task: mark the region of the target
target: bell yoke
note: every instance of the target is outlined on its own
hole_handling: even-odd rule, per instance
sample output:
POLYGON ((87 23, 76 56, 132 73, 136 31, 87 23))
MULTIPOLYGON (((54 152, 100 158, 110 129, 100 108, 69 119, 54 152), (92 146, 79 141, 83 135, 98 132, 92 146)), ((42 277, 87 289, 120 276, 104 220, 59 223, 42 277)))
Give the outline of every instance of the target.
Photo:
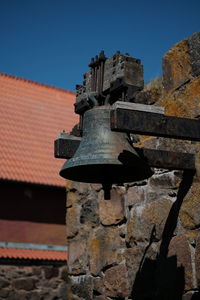
POLYGON ((111 58, 105 58, 103 50, 99 56, 92 60, 90 64, 91 70, 84 75, 84 82, 82 86, 77 85, 77 94, 75 108, 75 112, 80 115, 80 120, 79 127, 82 134, 82 140, 77 150, 72 158, 65 162, 60 172, 61 176, 75 181, 93 183, 100 183, 104 186, 110 186, 114 183, 121 183, 142 180, 152 175, 152 173, 148 165, 141 159, 136 151, 133 147, 128 134, 120 132, 111 131, 110 124, 110 109, 112 104, 118 100, 125 101, 130 101, 130 96, 143 88, 143 74, 143 70, 139 60, 131 57, 127 54, 123 55, 118 52, 111 58))
POLYGON ((200 141, 200 124, 199 120, 173 116, 166 116, 164 113, 164 108, 147 104, 143 104, 137 103, 137 94, 144 88, 143 75, 143 67, 138 59, 131 57, 127 54, 123 55, 118 52, 112 57, 106 58, 103 51, 89 64, 91 69, 84 76, 84 80, 83 85, 76 85, 77 91, 75 107, 75 113, 80 115, 80 123, 74 127, 71 134, 61 133, 55 143, 55 157, 60 158, 70 158, 63 166, 60 172, 62 177, 76 181, 94 183, 101 183, 103 186, 105 199, 110 199, 110 190, 113 183, 118 184, 142 180, 150 177, 153 173, 150 167, 161 168, 176 170, 185 170, 193 173, 196 172, 200 177, 199 157, 198 153, 178 152, 158 149, 138 148, 134 148, 129 134, 138 134, 179 139, 183 140, 200 141))

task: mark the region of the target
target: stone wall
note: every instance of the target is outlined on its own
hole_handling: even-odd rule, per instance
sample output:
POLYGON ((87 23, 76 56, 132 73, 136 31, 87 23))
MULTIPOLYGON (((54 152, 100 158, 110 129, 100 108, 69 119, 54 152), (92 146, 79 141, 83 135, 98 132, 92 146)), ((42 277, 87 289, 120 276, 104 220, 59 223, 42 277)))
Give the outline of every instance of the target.
MULTIPOLYGON (((67 299, 84 300, 128 299, 139 300, 188 300, 200 299, 199 289, 200 279, 200 187, 198 174, 186 171, 155 169, 152 177, 147 180, 112 187, 111 200, 104 200, 102 186, 71 182, 67 181, 67 236, 69 249, 68 258, 68 278, 67 299)), ((200 117, 200 32, 174 46, 163 58, 163 90, 159 87, 146 88, 141 93, 136 95, 135 102, 153 104, 164 106, 167 114, 196 118, 200 117)), ((170 149, 182 151, 199 152, 200 148, 198 143, 184 142, 183 143, 168 139, 139 137, 137 144, 151 148, 170 149)))
POLYGON ((49 265, 24 265, 18 261, 15 265, 7 264, 1 264, 0 269, 0 299, 15 300, 54 300, 58 299, 62 300, 66 300, 67 282, 67 266, 49 265))

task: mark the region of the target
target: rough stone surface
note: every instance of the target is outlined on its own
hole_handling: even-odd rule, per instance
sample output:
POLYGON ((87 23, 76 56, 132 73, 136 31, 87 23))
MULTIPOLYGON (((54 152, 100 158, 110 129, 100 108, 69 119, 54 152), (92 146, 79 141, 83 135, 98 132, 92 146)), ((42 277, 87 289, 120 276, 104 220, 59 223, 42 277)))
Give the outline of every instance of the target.
POLYGON ((1 289, 8 286, 9 285, 9 281, 4 278, 0 277, 0 289, 1 289))
POLYGON ((187 82, 188 79, 190 79, 191 67, 191 59, 189 53, 188 54, 189 49, 187 40, 183 40, 175 45, 174 47, 163 56, 162 66, 163 70, 163 81, 164 91, 169 92, 167 91, 174 90, 182 85, 187 82))
POLYGON ((200 224, 200 184, 199 180, 196 180, 193 184, 186 196, 182 205, 180 212, 180 219, 183 227, 187 229, 194 229, 199 228, 200 224))
POLYGON ((75 192, 77 191, 79 195, 83 195, 85 196, 89 193, 90 189, 90 184, 77 182, 69 180, 67 180, 66 183, 66 189, 67 191, 71 191, 75 192))
POLYGON ((0 266, 0 282, 1 286, 0 291, 0 299, 15 300, 51 300, 55 299, 66 300, 67 282, 66 277, 64 280, 62 279, 63 269, 67 267, 62 266, 44 265, 31 266, 15 265, 4 265, 6 264, 0 266))
POLYGON ((104 295, 105 293, 105 287, 103 281, 103 277, 94 277, 93 282, 94 287, 93 285, 94 293, 95 294, 96 292, 96 294, 98 293, 104 295))
POLYGON ((134 206, 134 205, 142 203, 144 201, 145 201, 146 186, 138 187, 140 186, 133 186, 131 187, 130 187, 124 197, 125 197, 125 201, 126 205, 130 206, 134 206))
POLYGON ((67 213, 66 223, 67 229, 67 238, 72 238, 76 236, 79 230, 80 226, 80 207, 76 205, 73 206, 67 209, 68 212, 67 213))
POLYGON ((134 246, 136 247, 128 248, 126 249, 124 255, 125 258, 128 275, 129 281, 129 285, 132 286, 134 282, 140 267, 140 265, 142 262, 144 251, 143 251, 144 249, 138 246, 134 246))
POLYGON ((102 190, 99 194, 99 214, 100 220, 103 225, 108 225, 117 224, 121 222, 124 218, 125 217, 124 212, 124 201, 122 197, 122 193, 120 189, 114 188, 111 191, 111 199, 109 200, 105 200, 104 197, 104 193, 102 190))
POLYGON ((35 287, 35 278, 20 278, 15 280, 14 280, 12 284, 15 289, 21 289, 29 291, 34 289, 35 287))
POLYGON ((174 172, 167 172, 169 173, 157 174, 156 174, 149 179, 149 181, 150 185, 157 189, 176 189, 179 185, 181 180, 182 179, 174 175, 174 172))
POLYGON ((5 298, 9 295, 9 291, 10 292, 8 288, 1 288, 0 291, 0 297, 5 298))
MULTIPOLYGON (((70 286, 71 292, 75 295, 79 297, 80 299, 91 300, 93 299, 93 279, 89 276, 81 275, 80 278, 74 277, 70 277, 70 282, 71 280, 70 286)), ((75 298, 70 298, 73 299, 75 298)))
POLYGON ((194 34, 188 39, 189 49, 189 53, 191 58, 192 74, 194 76, 199 76, 200 74, 200 32, 198 32, 194 34))
POLYGON ((196 276, 198 287, 200 287, 200 233, 197 238, 196 247, 195 261, 196 267, 196 276))
POLYGON ((169 115, 185 117, 190 118, 198 118, 200 114, 200 79, 198 76, 197 78, 193 80, 190 84, 191 85, 187 85, 178 92, 174 94, 171 94, 167 95, 160 100, 159 99, 158 105, 160 106, 164 106, 165 108, 165 114, 169 115))
POLYGON ((72 274, 83 274, 86 272, 87 262, 87 244, 85 239, 83 238, 79 238, 79 239, 71 241, 70 245, 69 243, 68 253, 68 257, 69 273, 72 274))
POLYGON ((82 206, 80 214, 80 223, 85 224, 85 223, 89 223, 93 226, 97 225, 99 222, 99 212, 97 200, 94 198, 90 199, 88 199, 82 206))
POLYGON ((171 208, 174 203, 169 199, 161 199, 158 201, 156 201, 146 205, 147 206, 139 206, 131 210, 130 217, 127 224, 127 230, 126 241, 133 246, 135 242, 140 242, 149 241, 153 232, 156 239, 160 240, 171 208))
POLYGON ((163 231, 169 214, 172 207, 173 203, 171 200, 167 199, 160 199, 156 202, 153 202, 147 205, 144 209, 142 213, 141 218, 146 223, 148 228, 151 229, 151 233, 152 233, 153 228, 155 232, 154 234, 155 236, 159 241, 162 237, 163 231))
POLYGON ((127 297, 130 293, 128 282, 127 270, 125 265, 122 264, 122 265, 115 266, 105 271, 105 275, 104 280, 105 290, 106 296, 115 297, 127 297))
POLYGON ((48 267, 44 267, 44 272, 46 280, 47 279, 49 279, 53 277, 57 277, 58 275, 58 268, 57 268, 53 266, 46 266, 48 267))
POLYGON ((177 262, 177 267, 182 269, 184 273, 184 278, 185 290, 191 290, 193 287, 194 289, 193 278, 192 259, 189 244, 187 238, 184 236, 177 236, 173 238, 172 239, 169 246, 168 258, 169 257, 174 257, 177 262))
POLYGON ((99 228, 93 235, 89 241, 88 245, 89 257, 90 270, 93 275, 98 275, 103 268, 107 265, 116 264, 116 263, 120 263, 122 259, 122 253, 123 249, 125 246, 125 242, 121 240, 120 233, 120 229, 115 227, 113 228, 99 228))
POLYGON ((76 203, 78 202, 80 198, 78 194, 72 191, 69 191, 67 194, 67 199, 66 206, 67 208, 71 207, 76 203))

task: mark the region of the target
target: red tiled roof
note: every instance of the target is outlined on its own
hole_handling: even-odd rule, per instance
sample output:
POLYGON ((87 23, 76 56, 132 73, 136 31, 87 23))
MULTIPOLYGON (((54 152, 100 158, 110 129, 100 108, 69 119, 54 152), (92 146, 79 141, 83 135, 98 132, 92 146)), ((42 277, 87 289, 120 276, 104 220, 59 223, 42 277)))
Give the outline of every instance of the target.
POLYGON ((58 174, 61 167, 64 161, 54 158, 54 141, 58 133, 64 130, 67 132, 78 122, 78 118, 74 111, 75 93, 65 90, 4 74, 0 73, 0 170, 0 178, 4 179, 58 186, 64 186, 65 182, 58 174))
POLYGON ((24 259, 41 260, 49 260, 66 261, 67 259, 67 254, 65 251, 61 251, 41 250, 21 249, 9 248, 0 248, 0 258, 20 259, 24 259))

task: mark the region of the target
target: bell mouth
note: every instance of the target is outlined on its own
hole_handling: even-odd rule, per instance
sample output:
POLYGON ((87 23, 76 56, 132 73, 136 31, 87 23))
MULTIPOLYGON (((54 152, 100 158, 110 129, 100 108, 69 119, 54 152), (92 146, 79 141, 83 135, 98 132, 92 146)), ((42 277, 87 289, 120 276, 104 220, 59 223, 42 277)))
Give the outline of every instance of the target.
POLYGON ((140 181, 149 178, 153 173, 149 167, 145 165, 135 166, 128 165, 104 164, 93 164, 91 165, 84 165, 62 169, 60 172, 60 176, 75 181, 90 183, 119 183, 117 184, 129 182, 140 181))

